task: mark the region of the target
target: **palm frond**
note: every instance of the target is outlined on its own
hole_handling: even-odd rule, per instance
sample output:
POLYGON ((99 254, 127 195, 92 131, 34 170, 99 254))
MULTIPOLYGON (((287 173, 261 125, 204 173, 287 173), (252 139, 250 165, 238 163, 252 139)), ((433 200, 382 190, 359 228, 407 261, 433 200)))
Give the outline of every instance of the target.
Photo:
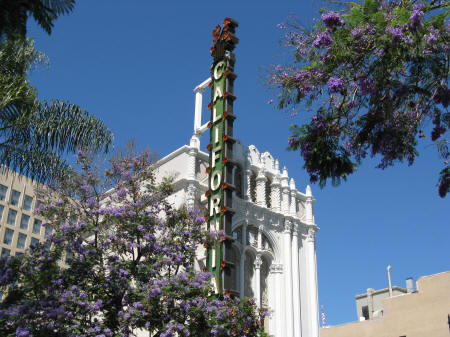
POLYGON ((57 179, 61 179, 67 175, 70 170, 70 166, 56 153, 52 151, 48 151, 30 146, 17 146, 5 144, 0 144, 0 159, 2 164, 10 169, 25 175, 41 183, 46 183, 57 179))
POLYGON ((29 15, 32 15, 38 24, 49 34, 50 34, 54 25, 54 21, 61 15, 69 14, 73 9, 75 4, 75 0, 23 0, 19 1, 15 0, 0 0, 0 36, 6 35, 11 36, 20 36, 25 37, 26 33, 26 26, 29 15))
POLYGON ((105 126, 104 122, 74 104, 57 100, 50 102, 37 103, 31 122, 33 142, 43 149, 53 149, 58 152, 73 152, 79 149, 91 150, 97 152, 103 150, 107 152, 112 141, 113 137, 112 132, 105 126))

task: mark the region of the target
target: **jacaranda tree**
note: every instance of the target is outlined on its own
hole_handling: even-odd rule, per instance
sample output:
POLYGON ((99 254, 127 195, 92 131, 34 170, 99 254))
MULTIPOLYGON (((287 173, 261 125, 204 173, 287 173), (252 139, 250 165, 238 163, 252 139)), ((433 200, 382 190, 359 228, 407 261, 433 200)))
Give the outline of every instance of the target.
POLYGON ((426 138, 427 127, 432 124, 430 137, 445 165, 440 174, 438 191, 443 198, 450 190, 449 141, 450 115, 448 111, 450 92, 448 85, 450 47, 449 42, 448 1, 382 0, 366 0, 361 3, 351 2, 341 11, 322 12, 320 21, 310 30, 289 23, 281 27, 287 29, 285 46, 293 53, 294 60, 291 65, 274 67, 270 82, 280 91, 278 107, 314 111, 309 123, 302 125, 292 125, 289 146, 289 150, 299 150, 312 183, 318 181, 322 188, 330 178, 333 184, 338 184, 347 178, 367 155, 381 157, 379 168, 384 168, 405 160, 411 165, 418 154, 418 141, 426 138))
POLYGON ((154 174, 145 154, 130 158, 115 160, 102 178, 97 175, 89 158, 80 152, 78 159, 82 169, 80 173, 39 192, 39 197, 44 201, 37 212, 50 221, 44 226, 51 226, 53 230, 45 244, 38 244, 26 254, 0 259, 0 288, 6 295, 0 306, 0 336, 62 336, 134 336, 139 329, 149 330, 152 336, 264 336, 260 315, 252 299, 218 298, 213 292, 209 273, 193 269, 197 248, 217 235, 206 235, 203 218, 191 209, 174 209, 166 199, 173 190, 167 180, 157 184, 154 174))

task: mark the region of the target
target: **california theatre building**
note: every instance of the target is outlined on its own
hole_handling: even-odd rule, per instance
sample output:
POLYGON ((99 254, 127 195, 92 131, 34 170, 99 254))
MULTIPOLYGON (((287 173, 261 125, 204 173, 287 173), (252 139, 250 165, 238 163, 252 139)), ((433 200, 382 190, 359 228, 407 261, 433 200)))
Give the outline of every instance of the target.
MULTIPOLYGON (((317 274, 315 239, 318 228, 314 221, 313 205, 314 199, 308 185, 303 193, 297 190, 294 180, 288 176, 288 171, 284 166, 281 170, 278 161, 268 152, 261 153, 254 145, 246 146, 236 139, 233 152, 234 165, 231 183, 235 188, 232 194, 232 202, 234 213, 232 220, 232 256, 235 266, 232 273, 231 288, 236 289, 240 297, 254 297, 259 306, 274 311, 266 323, 266 329, 271 335, 279 337, 319 337, 317 274)), ((208 198, 204 195, 209 188, 209 175, 206 171, 210 164, 209 154, 200 150, 200 139, 203 133, 208 130, 207 124, 201 125, 203 92, 208 96, 211 79, 208 79, 194 89, 195 95, 195 107, 194 128, 190 143, 180 148, 158 161, 157 166, 157 177, 173 176, 175 191, 171 200, 177 207, 185 204, 198 207, 208 213, 208 198)), ((207 254, 205 249, 199 256, 198 268, 206 267, 207 254)))
MULTIPOLYGON (((211 77, 195 88, 195 109, 193 133, 189 145, 185 145, 155 163, 156 176, 161 179, 168 176, 174 177, 174 193, 169 197, 176 208, 183 205, 196 206, 204 212, 209 230, 223 230, 225 239, 199 252, 196 268, 200 270, 205 268, 211 272, 216 293, 255 298, 259 307, 268 309, 272 312, 265 322, 266 331, 277 337, 319 337, 316 249, 315 242, 318 228, 315 224, 313 210, 314 199, 308 185, 303 193, 298 190, 286 167, 280 168, 280 163, 268 152, 260 153, 254 145, 244 146, 238 139, 233 137, 233 123, 236 117, 233 113, 233 83, 236 76, 233 72, 235 59, 232 51, 237 41, 233 33, 237 23, 226 17, 223 27, 218 26, 213 33, 215 40, 211 53, 214 60, 211 67, 211 77), (209 106, 211 119, 207 124, 202 125, 202 104, 203 94, 206 90, 211 99, 209 106), (210 153, 200 151, 200 138, 209 128, 209 143, 206 147, 210 153)), ((46 233, 41 225, 41 220, 32 216, 32 205, 36 206, 32 181, 0 177, 0 212, 6 207, 8 216, 0 219, 0 246, 2 256, 21 252, 35 242, 43 239, 46 233)), ((141 336, 149 336, 143 330, 141 336)))

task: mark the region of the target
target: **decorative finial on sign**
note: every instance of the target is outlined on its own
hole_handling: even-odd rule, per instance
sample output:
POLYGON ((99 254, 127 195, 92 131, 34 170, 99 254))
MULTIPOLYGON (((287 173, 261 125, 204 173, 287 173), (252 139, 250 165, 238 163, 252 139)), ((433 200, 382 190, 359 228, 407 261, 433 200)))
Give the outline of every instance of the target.
POLYGON ((214 38, 213 42, 213 46, 211 47, 210 52, 213 57, 215 62, 220 59, 224 58, 227 51, 234 51, 235 46, 240 40, 234 35, 235 29, 238 25, 236 21, 228 17, 224 19, 223 28, 219 25, 216 26, 212 33, 214 38))

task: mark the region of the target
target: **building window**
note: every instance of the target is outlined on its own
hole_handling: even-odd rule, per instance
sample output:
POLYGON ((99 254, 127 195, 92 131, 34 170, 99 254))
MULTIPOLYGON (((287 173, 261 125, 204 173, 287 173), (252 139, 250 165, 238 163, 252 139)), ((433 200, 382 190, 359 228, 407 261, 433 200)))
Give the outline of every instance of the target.
POLYGON ((20 225, 20 229, 24 230, 28 230, 29 221, 30 217, 28 215, 24 214, 23 213, 21 218, 20 225))
POLYGON ((4 209, 4 206, 2 205, 0 205, 0 221, 1 221, 4 209))
POLYGON ((48 252, 49 250, 50 252, 51 244, 50 242, 49 242, 45 242, 44 245, 44 250, 48 252))
POLYGON ((19 233, 19 234, 16 247, 18 248, 16 249, 23 249, 25 248, 25 244, 27 236, 25 234, 21 233, 19 233))
POLYGON ((14 232, 13 230, 7 228, 5 231, 4 236, 3 243, 7 245, 11 245, 14 232))
POLYGON ((12 190, 10 201, 10 204, 14 206, 18 206, 19 202, 20 194, 20 192, 15 190, 12 190))
POLYGON ((3 248, 1 254, 1 256, 2 258, 10 256, 10 250, 5 248, 3 248))
POLYGON ((31 196, 25 195, 23 203, 23 209, 29 211, 31 210, 31 207, 33 199, 31 196))
POLYGON ((72 261, 73 257, 73 253, 71 251, 67 251, 66 254, 65 259, 65 263, 68 264, 72 261))
POLYGON ((36 211, 36 210, 40 208, 42 202, 40 200, 36 200, 35 206, 34 209, 35 213, 36 211))
POLYGON ((52 233, 53 229, 51 225, 49 224, 45 224, 45 237, 46 237, 52 233))
POLYGON ((7 221, 6 223, 11 226, 14 226, 15 224, 16 217, 17 215, 17 211, 13 210, 14 209, 9 209, 8 214, 7 221))
POLYGON ((362 306, 362 316, 366 319, 364 320, 369 320, 370 316, 369 315, 369 311, 368 306, 362 306))
POLYGON ((35 219, 33 224, 32 233, 34 234, 38 234, 38 235, 40 234, 41 226, 42 223, 41 220, 35 219))
POLYGON ((39 241, 37 238, 32 237, 30 243, 30 247, 32 247, 36 246, 39 241))
POLYGON ((8 190, 7 186, 0 184, 0 199, 1 201, 5 201, 6 198, 7 188, 8 190))

